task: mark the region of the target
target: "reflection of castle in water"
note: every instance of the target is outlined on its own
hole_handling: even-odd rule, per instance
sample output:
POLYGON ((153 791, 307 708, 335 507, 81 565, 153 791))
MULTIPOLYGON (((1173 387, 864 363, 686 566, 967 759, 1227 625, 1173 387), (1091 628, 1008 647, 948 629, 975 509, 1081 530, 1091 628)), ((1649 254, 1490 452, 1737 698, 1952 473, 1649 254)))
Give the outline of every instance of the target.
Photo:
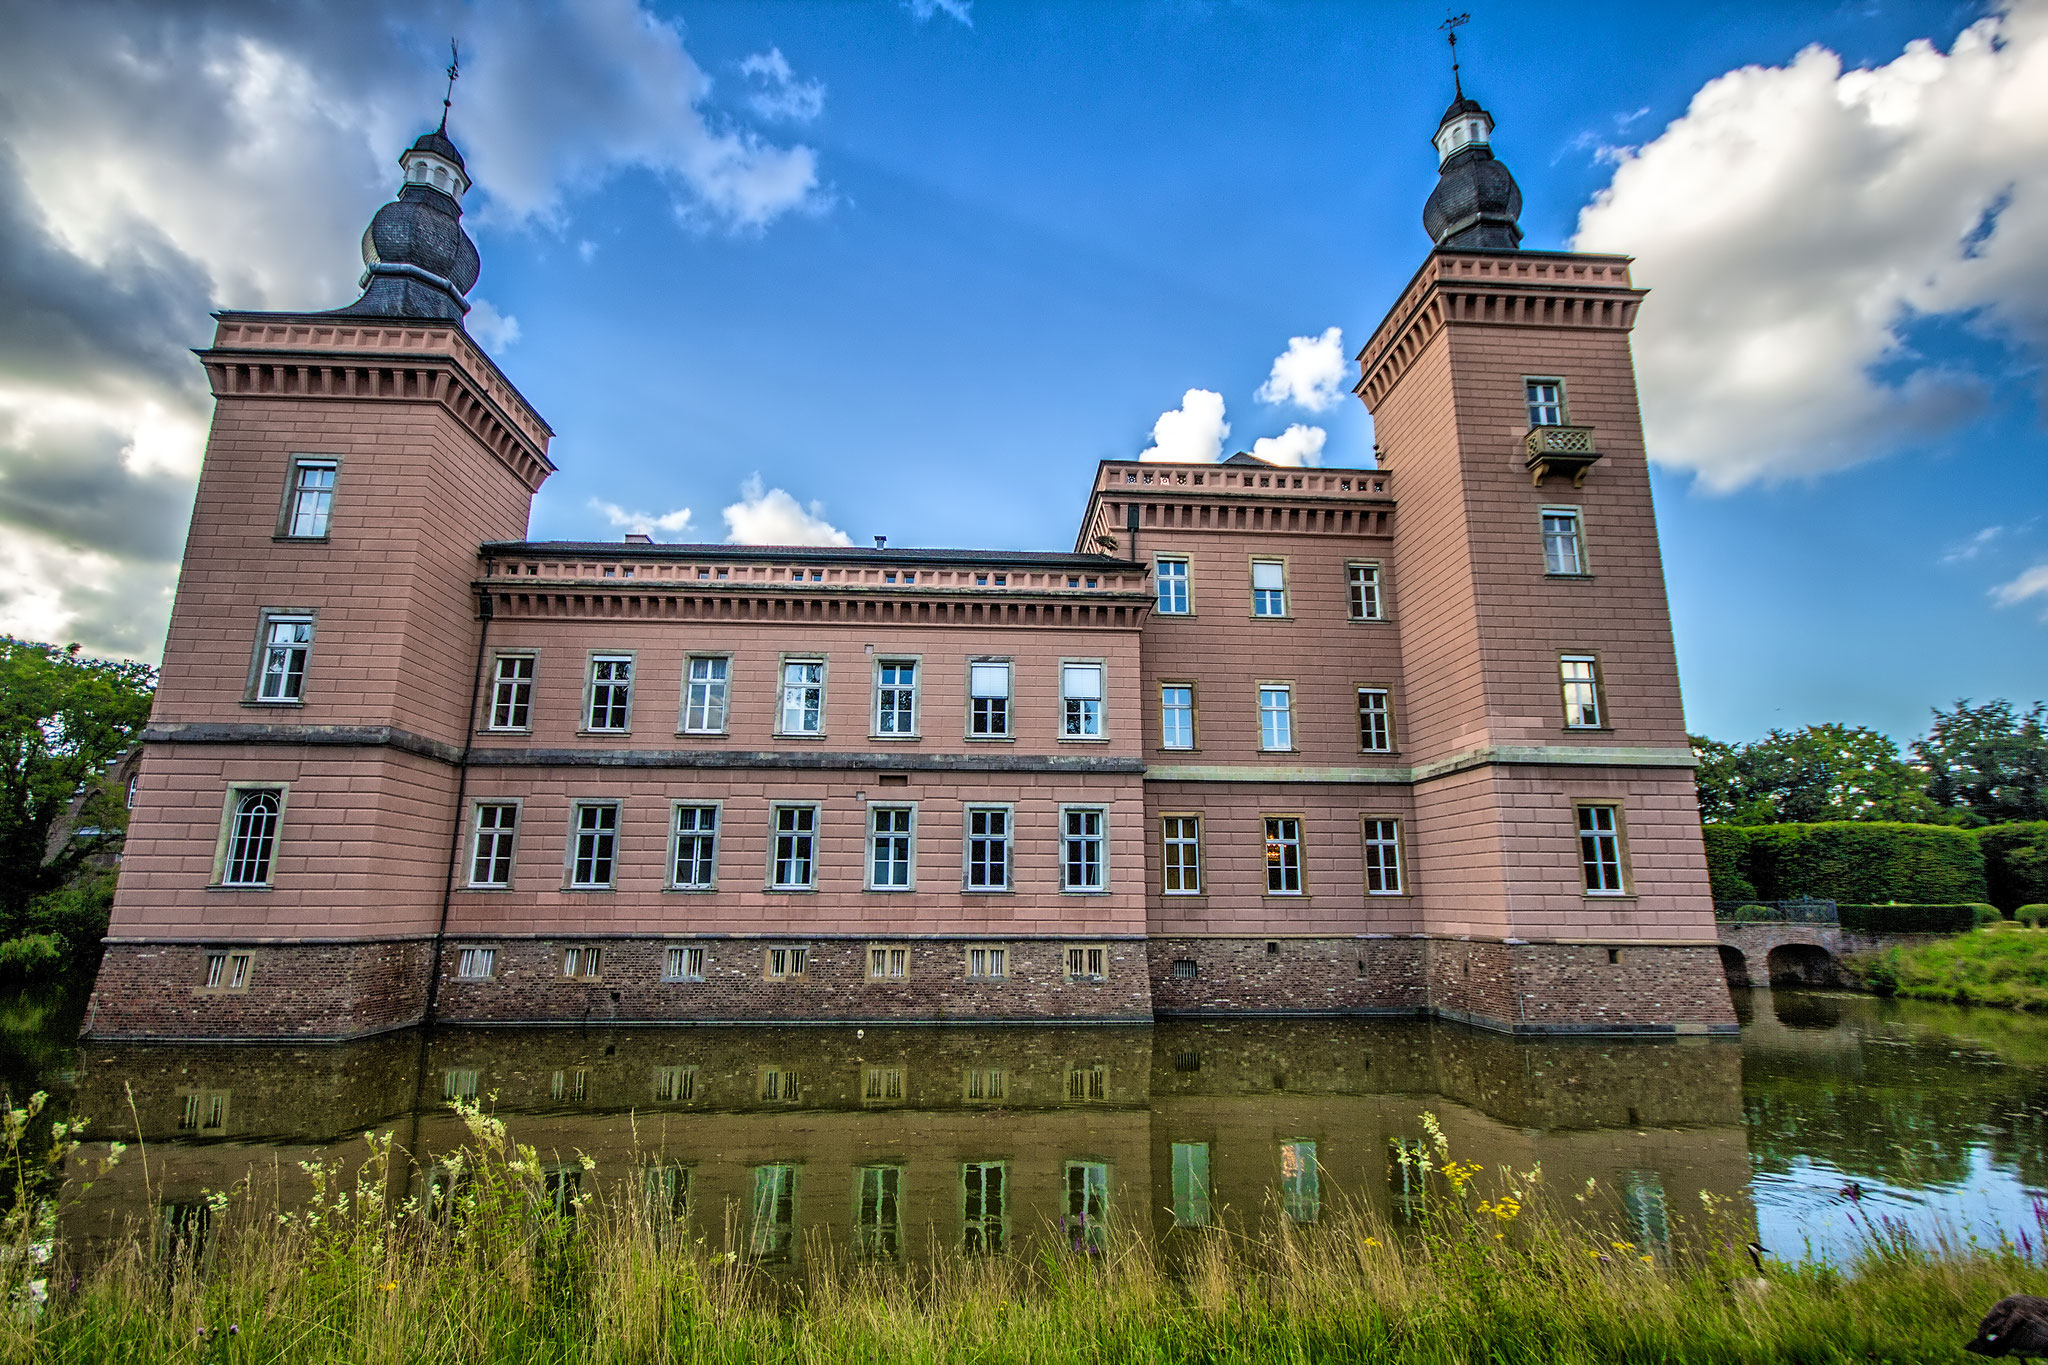
MULTIPOLYGON (((1605 1043, 1516 1040, 1446 1024, 1243 1020, 1133 1028, 451 1030, 387 1036, 347 1046, 102 1046, 86 1050, 77 1104, 101 1137, 141 1135, 150 1146, 150 1185, 175 1219, 254 1170, 295 1198, 301 1158, 347 1154, 362 1131, 394 1131, 401 1146, 430 1158, 465 1136, 446 1101, 476 1096, 508 1118, 513 1135, 556 1163, 558 1194, 583 1180, 578 1154, 596 1159, 595 1182, 631 1175, 717 1247, 732 1209, 747 1250, 767 1261, 794 1257, 807 1238, 826 1238, 840 1251, 919 1256, 928 1248, 1003 1250, 1052 1227, 1085 1242, 1110 1220, 1168 1237, 1176 1226, 1285 1217, 1313 1223, 1355 1198, 1398 1220, 1412 1191, 1396 1153, 1422 1142, 1422 1112, 1436 1112, 1458 1158, 1525 1169, 1540 1163, 1552 1188, 1575 1189, 1591 1176, 1619 1194, 1622 1215, 1650 1242, 1662 1237, 1678 1200, 1695 1209, 1698 1191, 1743 1199, 1750 1169, 1742 1124, 1742 1051, 1724 1042, 1605 1043)), ((96 1185, 72 1214, 74 1233, 97 1238, 148 1212, 141 1168, 132 1159, 96 1185)))

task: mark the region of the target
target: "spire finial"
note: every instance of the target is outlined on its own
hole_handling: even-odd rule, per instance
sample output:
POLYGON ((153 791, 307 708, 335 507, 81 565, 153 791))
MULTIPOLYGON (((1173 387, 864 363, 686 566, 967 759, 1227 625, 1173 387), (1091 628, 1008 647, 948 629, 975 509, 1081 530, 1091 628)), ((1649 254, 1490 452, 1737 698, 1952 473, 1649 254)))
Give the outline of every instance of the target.
POLYGON ((1440 30, 1446 32, 1450 51, 1454 84, 1455 99, 1462 101, 1464 97, 1462 91, 1459 65, 1456 51, 1457 29, 1469 22, 1471 17, 1468 12, 1449 15, 1440 26, 1440 30))
POLYGON ((448 83, 443 103, 444 111, 439 130, 445 135, 447 122, 452 102, 452 89, 455 82, 459 77, 459 51, 456 39, 450 38, 451 61, 446 70, 448 83))

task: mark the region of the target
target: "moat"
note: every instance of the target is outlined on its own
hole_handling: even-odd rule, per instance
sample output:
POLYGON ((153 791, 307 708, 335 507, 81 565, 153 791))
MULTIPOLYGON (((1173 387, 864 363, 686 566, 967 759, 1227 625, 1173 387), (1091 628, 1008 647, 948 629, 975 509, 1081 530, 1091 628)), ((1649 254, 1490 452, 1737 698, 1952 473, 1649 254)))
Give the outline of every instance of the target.
POLYGON ((1398 1152, 1421 1141, 1423 1112, 1436 1113, 1461 1159, 1541 1168, 1554 1191, 1599 1181, 1641 1242, 1655 1244, 1708 1193, 1753 1212, 1759 1239, 1778 1256, 1841 1252, 1872 1219, 2037 1231, 2035 1198, 2048 1187, 2048 1018, 1782 989, 1736 993, 1741 1039, 1521 1041, 1452 1024, 1323 1019, 1169 1023, 1153 1027, 437 1029, 339 1046, 79 1045, 68 1009, 20 1000, 6 1014, 0 1077, 16 1100, 39 1087, 91 1121, 91 1136, 130 1143, 129 1157, 66 1214, 70 1232, 92 1241, 144 1216, 153 1197, 179 1218, 243 1177, 293 1198, 301 1160, 359 1152, 363 1132, 392 1132, 406 1150, 432 1155, 462 1138, 449 1099, 477 1097, 558 1170, 559 1192, 631 1172, 687 1211, 695 1231, 717 1243, 729 1218, 760 1259, 791 1260, 822 1239, 868 1253, 1020 1247, 1052 1227, 1148 1226, 1155 1232, 1278 1210, 1307 1223, 1346 1199, 1365 1199, 1398 1222, 1412 1196, 1398 1152))

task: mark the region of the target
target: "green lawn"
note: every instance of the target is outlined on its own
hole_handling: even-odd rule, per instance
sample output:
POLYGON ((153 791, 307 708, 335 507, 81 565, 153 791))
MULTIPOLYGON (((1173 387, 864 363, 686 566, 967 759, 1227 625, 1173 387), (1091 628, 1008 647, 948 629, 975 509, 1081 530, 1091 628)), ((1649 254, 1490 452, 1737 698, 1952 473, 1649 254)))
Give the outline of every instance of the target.
POLYGON ((2006 922, 1927 944, 1852 957, 1845 965, 1871 990, 1905 997, 2027 1009, 2048 1009, 2048 931, 2006 922))

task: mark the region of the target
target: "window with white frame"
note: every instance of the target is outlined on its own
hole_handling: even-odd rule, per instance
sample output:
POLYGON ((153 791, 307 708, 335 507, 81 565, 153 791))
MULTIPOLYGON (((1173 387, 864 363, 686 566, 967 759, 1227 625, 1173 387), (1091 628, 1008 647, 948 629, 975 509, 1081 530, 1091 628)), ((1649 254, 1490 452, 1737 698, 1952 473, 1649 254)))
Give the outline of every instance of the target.
POLYGON ((1103 665, 1092 663, 1070 663, 1062 665, 1063 736, 1067 738, 1100 738, 1103 733, 1103 665))
POLYGON ((819 735, 823 733, 824 663, 820 660, 794 660, 783 663, 778 733, 796 736, 819 735))
POLYGON ((1171 895, 1196 895, 1202 891, 1200 816, 1192 814, 1162 816, 1162 841, 1163 893, 1171 895))
POLYGON ((458 952, 457 975, 462 980, 486 980, 494 976, 495 962, 495 949, 487 947, 463 947, 458 952))
POLYGON ((869 980, 901 980, 907 978, 908 949, 900 945, 870 945, 868 951, 868 964, 867 975, 869 980))
POLYGON ((1008 738, 1011 732, 1010 709, 1012 667, 1008 661, 972 661, 969 666, 969 736, 975 738, 1008 738))
POLYGON ((727 721, 730 660, 724 656, 693 656, 688 659, 684 722, 685 732, 711 734, 725 732, 727 721))
POLYGON ((1525 397, 1530 427, 1541 427, 1563 425, 1565 414, 1562 381, 1555 379, 1533 378, 1525 381, 1525 397))
POLYGON ((918 663, 910 660, 883 660, 878 663, 876 672, 875 733, 880 736, 914 736, 917 732, 917 683, 918 663))
POLYGON ((1589 895, 1625 895, 1625 883, 1620 824, 1618 807, 1610 804, 1581 804, 1576 811, 1585 892, 1589 895))
POLYGON ((472 859, 469 886, 473 888, 505 888, 511 885, 513 867, 513 854, 519 808, 515 802, 478 802, 475 807, 472 859))
POLYGON ((677 804, 674 809, 674 840, 671 885, 675 889, 708 890, 716 886, 716 850, 719 822, 719 807, 714 804, 677 804))
POLYGON ((866 1165, 857 1170, 856 1213, 854 1245, 857 1255, 873 1261, 895 1261, 901 1253, 902 1229, 903 1167, 894 1165, 866 1165))
POLYGON ((1161 747, 1167 749, 1193 749, 1195 742, 1194 685, 1183 683, 1167 683, 1161 685, 1161 747))
POLYGON ((1001 1255, 1007 1251, 1007 1162, 970 1162, 962 1165, 963 1253, 967 1255, 1001 1255))
POLYGON ((601 974, 603 952, 600 946, 577 945, 565 948, 563 960, 563 976, 568 979, 590 980, 598 978, 601 974))
POLYGON ((966 975, 972 979, 1003 979, 1007 977, 1007 946, 971 945, 966 949, 966 975))
POLYGON ((1269 816, 1264 819, 1265 836, 1266 889, 1268 895, 1295 895, 1303 892, 1302 823, 1297 816, 1269 816))
POLYGON ((1065 975, 1067 979, 1081 981, 1099 981, 1107 978, 1107 948, 1102 945, 1075 945, 1065 948, 1065 975))
POLYGON ((283 790, 276 788, 234 789, 231 799, 229 825, 220 885, 230 887, 262 887, 270 885, 283 803, 283 790))
POLYGON ((1253 560, 1251 566, 1253 615, 1261 617, 1283 617, 1287 615, 1284 562, 1277 560, 1253 560))
POLYGON ((296 703, 302 701, 304 685, 314 633, 314 618, 309 614, 273 613, 264 615, 259 650, 258 673, 255 700, 272 703, 296 703))
POLYGON ((1541 513, 1541 520, 1546 572, 1552 575, 1576 576, 1585 573, 1581 517, 1577 508, 1544 508, 1541 513))
POLYGON ((1258 689, 1258 698, 1260 721, 1260 748, 1269 751, 1287 751, 1293 748, 1291 717, 1291 686, 1286 684, 1261 684, 1258 689))
POLYGON ((1189 584, 1189 562, 1184 558, 1171 558, 1161 557, 1155 561, 1156 611, 1161 614, 1187 614, 1191 611, 1189 584))
POLYGON ((815 887, 815 852, 817 807, 813 805, 778 805, 773 808, 773 841, 770 874, 770 888, 778 890, 806 890, 815 887))
POLYGON ((245 952, 214 952, 207 955, 205 988, 211 990, 239 991, 247 988, 250 979, 253 955, 245 952))
POLYGON ((913 840, 914 808, 907 806, 874 806, 869 808, 869 888, 879 890, 907 890, 913 886, 913 840))
POLYGON ((1099 891, 1106 888, 1105 861, 1105 812, 1099 808, 1065 808, 1062 813, 1062 889, 1068 891, 1099 891))
MULTIPOLYGON (((648 1168, 646 1183, 652 1207, 678 1215, 687 1208, 689 1167, 668 1162, 665 1166, 648 1168)), ((677 1065, 655 1068, 654 1097, 658 1103, 682 1103, 695 1099, 697 1068, 677 1065)))
POLYGON ((977 891, 1006 891, 1010 885, 1011 812, 1008 807, 967 807, 966 889, 977 891))
POLYGON ((1388 690, 1383 688, 1360 687, 1357 691, 1360 743, 1361 750, 1367 752, 1389 752, 1393 749, 1390 697, 1388 690))
POLYGON ((1399 822, 1394 819, 1368 817, 1363 820, 1363 843, 1366 889, 1369 894, 1394 895, 1402 892, 1399 822))
POLYGON ((1383 620, 1380 565, 1367 563, 1347 564, 1347 579, 1349 614, 1352 620, 1383 620))
POLYGON ((525 731, 531 726, 531 707, 536 665, 535 656, 505 654, 496 658, 493 672, 489 728, 496 731, 525 731))
POLYGON ((1109 1205, 1109 1166, 1104 1162, 1070 1161, 1065 1164, 1065 1179, 1067 1198, 1065 1222, 1069 1235, 1093 1254, 1100 1255, 1107 1245, 1109 1205))
POLYGON ((610 889, 614 883, 619 809, 615 802, 579 803, 575 809, 570 878, 570 889, 610 889))
POLYGON ((663 980, 668 981, 701 981, 705 979, 705 948, 699 945, 668 946, 664 954, 663 980))
POLYGON ((628 730, 630 714, 633 661, 630 655, 595 655, 590 662, 586 729, 596 732, 622 732, 628 730))
POLYGON ((337 461, 325 458, 301 457, 294 460, 283 531, 284 536, 295 538, 324 538, 328 533, 338 466, 337 461))
POLYGON ((1598 660, 1592 655, 1565 655, 1560 657, 1560 674, 1567 728, 1596 729, 1603 727, 1598 660))

